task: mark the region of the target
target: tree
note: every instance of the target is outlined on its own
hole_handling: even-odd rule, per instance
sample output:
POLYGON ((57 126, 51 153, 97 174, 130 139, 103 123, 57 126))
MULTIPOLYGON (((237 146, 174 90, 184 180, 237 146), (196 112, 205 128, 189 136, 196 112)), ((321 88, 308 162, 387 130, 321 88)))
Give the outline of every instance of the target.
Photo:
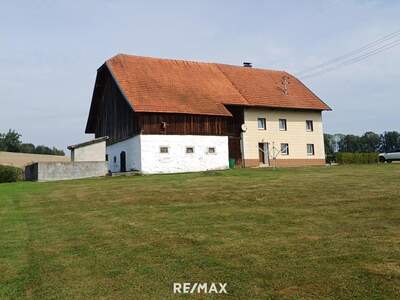
POLYGON ((339 151, 339 145, 340 141, 344 138, 345 135, 343 134, 334 134, 333 136, 332 143, 333 143, 332 145, 334 150, 334 154, 335 153, 339 151))
POLYGON ((58 155, 65 156, 65 152, 62 150, 56 149, 58 148, 53 147, 52 150, 52 154, 54 155, 58 155))
POLYGON ((339 142, 339 152, 362 152, 361 139, 359 136, 353 135, 345 135, 339 142))
POLYGON ((20 139, 21 135, 15 131, 10 129, 6 134, 1 134, 0 137, 0 146, 1 150, 11 152, 19 152, 20 150, 21 143, 20 139))
POLYGON ((384 132, 380 137, 380 144, 379 148, 381 152, 389 152, 394 151, 398 149, 400 149, 400 133, 399 133, 395 131, 391 131, 389 132, 384 132))
POLYGON ((4 134, 0 133, 0 151, 6 151, 6 148, 4 142, 4 134))
POLYGON ((373 132, 366 132, 365 134, 361 136, 361 141, 360 139, 361 145, 361 151, 364 152, 374 152, 378 151, 380 143, 380 136, 377 134, 373 132))
POLYGON ((56 155, 65 155, 64 151, 58 149, 54 147, 52 149, 46 146, 42 145, 35 147, 35 145, 30 143, 22 143, 20 139, 22 135, 15 131, 10 129, 7 133, 4 134, 0 133, 0 151, 16 152, 29 153, 41 154, 56 155))
POLYGON ((334 154, 335 151, 334 146, 334 136, 330 134, 324 134, 324 141, 325 151, 326 155, 330 155, 334 154))
POLYGON ((20 152, 25 153, 35 153, 35 146, 33 144, 29 143, 22 143, 20 147, 20 152))
POLYGON ((48 147, 43 145, 39 145, 35 147, 35 153, 38 154, 46 154, 50 155, 52 154, 52 150, 48 147))

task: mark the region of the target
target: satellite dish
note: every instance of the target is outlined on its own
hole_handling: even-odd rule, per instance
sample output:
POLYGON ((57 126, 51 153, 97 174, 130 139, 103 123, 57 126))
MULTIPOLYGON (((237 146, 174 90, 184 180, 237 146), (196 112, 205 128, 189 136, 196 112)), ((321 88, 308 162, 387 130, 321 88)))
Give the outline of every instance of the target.
POLYGON ((247 130, 247 125, 246 124, 242 124, 241 126, 241 130, 244 132, 248 131, 247 130))

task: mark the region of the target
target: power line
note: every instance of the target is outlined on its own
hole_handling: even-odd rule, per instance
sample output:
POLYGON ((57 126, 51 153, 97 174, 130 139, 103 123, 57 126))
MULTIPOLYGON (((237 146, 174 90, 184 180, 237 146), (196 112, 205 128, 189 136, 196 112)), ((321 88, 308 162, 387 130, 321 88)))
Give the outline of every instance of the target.
POLYGON ((400 30, 398 30, 381 38, 377 40, 367 44, 357 49, 351 51, 345 54, 338 57, 332 59, 324 63, 322 63, 318 65, 304 70, 297 73, 296 75, 300 75, 304 73, 307 73, 316 69, 318 69, 341 60, 355 55, 362 51, 369 49, 381 43, 392 39, 398 37, 396 36, 400 35, 400 30))
POLYGON ((392 48, 397 46, 400 45, 400 39, 398 39, 368 52, 364 53, 361 55, 343 61, 336 65, 329 68, 325 68, 319 71, 313 72, 300 77, 303 78, 301 79, 313 77, 318 75, 333 71, 341 67, 351 65, 368 58, 371 56, 375 55, 392 48))
POLYGON ((296 73, 297 76, 308 76, 307 73, 314 73, 315 70, 321 69, 333 64, 338 63, 349 58, 350 59, 357 57, 357 55, 365 55, 364 51, 374 48, 372 51, 382 48, 381 43, 384 46, 391 44, 394 41, 384 44, 386 42, 398 37, 400 34, 400 29, 383 37, 379 39, 369 43, 361 47, 351 51, 343 55, 337 57, 315 66, 296 73), (380 47, 376 48, 376 45, 380 47))

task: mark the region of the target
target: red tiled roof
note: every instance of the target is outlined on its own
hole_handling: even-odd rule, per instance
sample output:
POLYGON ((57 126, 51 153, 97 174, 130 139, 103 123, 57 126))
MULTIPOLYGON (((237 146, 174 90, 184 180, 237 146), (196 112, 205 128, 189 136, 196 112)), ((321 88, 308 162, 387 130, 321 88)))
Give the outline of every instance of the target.
POLYGON ((106 61, 108 67, 124 95, 132 106, 135 112, 155 112, 182 113, 231 116, 230 112, 225 108, 224 104, 255 106, 325 110, 331 109, 315 95, 296 78, 285 72, 218 64, 153 58, 119 54, 106 61), (288 94, 284 94, 281 81, 283 76, 288 76, 288 94))
POLYGON ((287 72, 254 68, 250 68, 218 64, 220 69, 232 83, 235 87, 248 102, 249 105, 283 108, 311 109, 318 110, 329 110, 331 109, 299 80, 287 72), (286 95, 283 83, 284 77, 286 77, 287 86, 286 95))

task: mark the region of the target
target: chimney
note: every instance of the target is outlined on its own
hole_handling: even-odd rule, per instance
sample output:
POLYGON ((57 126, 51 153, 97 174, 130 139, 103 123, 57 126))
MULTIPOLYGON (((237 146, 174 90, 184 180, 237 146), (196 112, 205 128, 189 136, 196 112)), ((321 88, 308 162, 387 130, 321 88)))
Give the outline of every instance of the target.
POLYGON ((252 63, 250 62, 243 62, 243 67, 247 67, 251 68, 252 67, 252 63))

